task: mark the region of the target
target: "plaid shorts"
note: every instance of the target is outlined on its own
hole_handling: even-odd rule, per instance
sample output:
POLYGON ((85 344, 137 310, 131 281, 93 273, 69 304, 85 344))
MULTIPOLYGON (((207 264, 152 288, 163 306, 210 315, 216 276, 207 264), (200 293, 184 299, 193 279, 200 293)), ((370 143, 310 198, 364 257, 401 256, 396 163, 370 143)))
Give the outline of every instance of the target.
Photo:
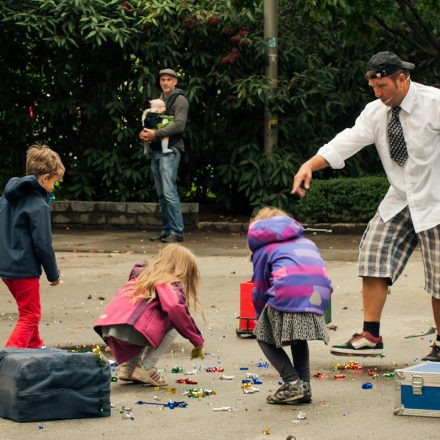
POLYGON ((358 275, 362 277, 375 277, 387 279, 389 285, 393 284, 401 274, 411 254, 420 242, 425 274, 425 290, 435 298, 440 299, 440 224, 428 230, 415 233, 408 206, 385 224, 378 212, 370 221, 361 239, 358 266, 358 275))

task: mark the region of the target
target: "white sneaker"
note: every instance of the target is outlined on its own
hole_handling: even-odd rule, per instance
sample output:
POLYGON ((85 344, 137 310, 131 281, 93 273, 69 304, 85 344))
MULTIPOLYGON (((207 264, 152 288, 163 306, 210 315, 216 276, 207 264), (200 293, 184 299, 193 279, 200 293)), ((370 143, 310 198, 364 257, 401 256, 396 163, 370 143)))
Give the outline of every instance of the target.
POLYGON ((131 376, 131 380, 133 381, 142 383, 158 387, 168 386, 168 381, 164 376, 160 375, 156 368, 152 368, 147 370, 140 366, 137 366, 134 370, 131 376))
POLYGON ((119 380, 124 381, 131 381, 132 379, 132 375, 135 368, 130 366, 126 363, 123 363, 118 366, 117 371, 117 376, 119 380))

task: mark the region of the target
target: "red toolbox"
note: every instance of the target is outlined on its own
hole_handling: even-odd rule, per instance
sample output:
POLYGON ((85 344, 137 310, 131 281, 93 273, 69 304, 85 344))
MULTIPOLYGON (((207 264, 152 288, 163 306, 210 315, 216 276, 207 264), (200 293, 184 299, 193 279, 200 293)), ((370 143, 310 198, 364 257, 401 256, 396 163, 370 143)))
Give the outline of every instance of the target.
POLYGON ((246 335, 253 336, 253 331, 255 327, 256 323, 256 315, 255 310, 253 306, 252 299, 252 295, 253 283, 254 282, 250 281, 240 283, 240 307, 239 324, 237 327, 236 332, 237 336, 241 336, 246 335))

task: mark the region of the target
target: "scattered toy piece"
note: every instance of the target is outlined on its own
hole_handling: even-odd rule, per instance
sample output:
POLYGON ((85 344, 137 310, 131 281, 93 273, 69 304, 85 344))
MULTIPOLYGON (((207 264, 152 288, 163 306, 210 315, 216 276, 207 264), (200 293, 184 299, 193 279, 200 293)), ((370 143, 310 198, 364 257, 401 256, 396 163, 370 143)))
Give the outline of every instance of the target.
POLYGON ((317 372, 313 374, 313 377, 320 379, 324 379, 328 377, 327 374, 321 372, 317 372))
POLYGON ((214 395, 217 393, 213 390, 200 388, 200 389, 195 388, 193 389, 187 390, 182 394, 188 397, 193 398, 205 397, 210 395, 214 395))
POLYGON ((180 379, 176 380, 176 383, 195 384, 199 383, 198 382, 194 380, 187 378, 184 379, 180 379))
POLYGON ((219 379, 224 380, 233 380, 234 378, 234 376, 232 375, 221 375, 219 378, 219 379))
MULTIPOLYGON (((176 388, 172 387, 154 387, 154 390, 157 391, 164 391, 168 392, 172 394, 175 394, 176 392, 176 388)), ((150 385, 144 385, 147 387, 150 385)))
POLYGON ((206 370, 204 371, 211 373, 220 372, 224 372, 224 368, 220 367, 209 367, 204 369, 206 370))
POLYGON ((269 363, 267 362, 260 362, 256 364, 257 367, 262 368, 267 368, 269 367, 269 363))
POLYGON ((306 413, 305 413, 301 411, 300 411, 297 416, 297 419, 302 420, 306 419, 306 413))
POLYGON ((138 405, 154 405, 161 406, 164 408, 174 409, 177 408, 184 408, 188 406, 188 403, 183 401, 171 401, 171 400, 165 404, 155 402, 151 402, 139 401, 135 403, 138 405))
POLYGON ((260 389, 259 388, 250 386, 251 387, 243 387, 243 393, 246 394, 254 394, 260 391, 260 389))
POLYGON ((334 379, 345 379, 346 377, 346 375, 344 374, 334 374, 334 379))

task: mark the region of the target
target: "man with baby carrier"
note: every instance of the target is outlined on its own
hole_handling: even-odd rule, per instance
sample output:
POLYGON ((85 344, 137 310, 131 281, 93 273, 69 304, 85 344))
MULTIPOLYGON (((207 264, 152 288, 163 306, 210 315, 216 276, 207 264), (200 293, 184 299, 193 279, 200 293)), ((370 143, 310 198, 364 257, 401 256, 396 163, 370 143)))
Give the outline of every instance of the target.
POLYGON ((161 209, 162 223, 161 232, 155 236, 150 237, 150 241, 160 241, 165 243, 180 242, 184 241, 184 227, 179 195, 177 188, 177 174, 182 153, 185 149, 182 135, 185 130, 188 114, 189 104, 182 91, 176 87, 178 81, 176 72, 172 69, 167 68, 159 71, 159 77, 162 93, 160 97, 166 104, 165 113, 174 117, 174 123, 158 129, 143 128, 139 135, 141 140, 150 144, 151 155, 151 169, 161 209), (173 154, 162 151, 161 140, 169 136, 168 148, 172 150, 173 154))

